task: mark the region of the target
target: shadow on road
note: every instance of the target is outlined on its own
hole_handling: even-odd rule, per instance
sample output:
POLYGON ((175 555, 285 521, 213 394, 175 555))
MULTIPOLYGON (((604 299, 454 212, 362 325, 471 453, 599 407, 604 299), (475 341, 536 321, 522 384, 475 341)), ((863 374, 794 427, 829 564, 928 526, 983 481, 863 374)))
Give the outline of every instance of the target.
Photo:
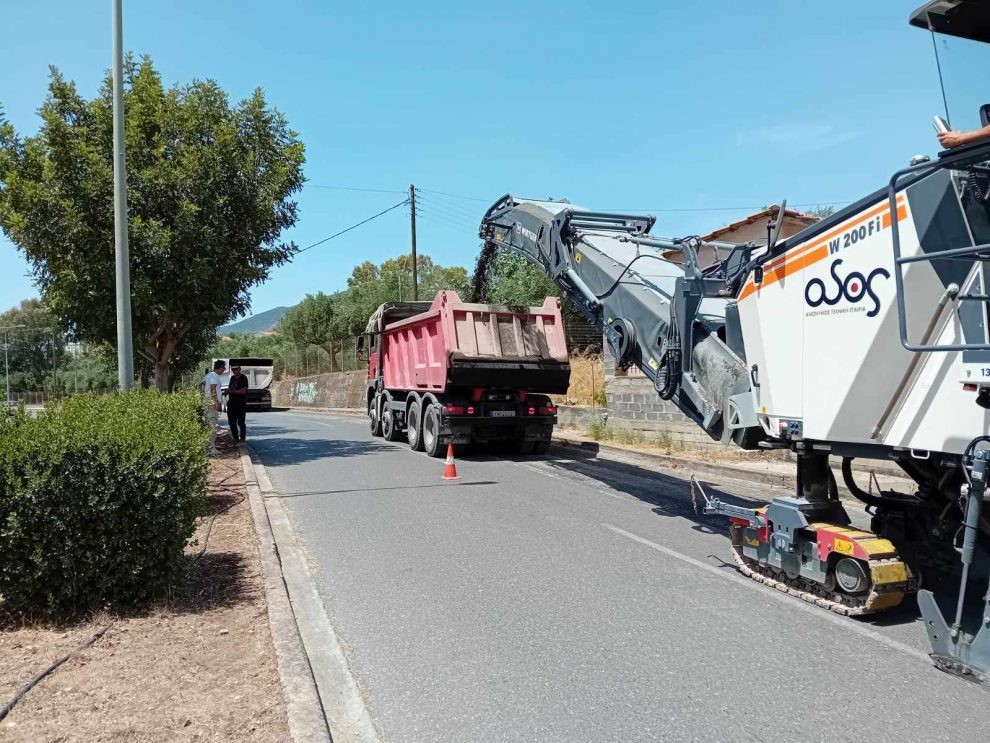
MULTIPOLYGON (((702 514, 702 497, 697 496, 697 512, 692 502, 689 472, 683 477, 660 473, 646 467, 624 462, 597 458, 597 451, 591 447, 555 447, 543 461, 561 473, 571 473, 600 482, 603 486, 625 493, 651 505, 653 513, 659 516, 679 518, 692 522, 692 529, 701 533, 721 535, 728 541, 728 519, 702 514)), ((759 501, 751 497, 741 497, 730 491, 735 483, 697 477, 709 497, 717 497, 725 502, 746 507, 757 507, 780 495, 788 495, 785 491, 767 489, 765 500, 759 501)), ((853 619, 858 622, 881 627, 915 622, 920 616, 916 601, 910 595, 898 608, 877 615, 853 619)))
POLYGON ((494 485, 500 484, 495 481, 483 481, 459 482, 455 484, 440 482, 431 484, 419 485, 410 485, 387 487, 376 487, 332 490, 314 491, 285 492, 277 496, 267 496, 274 498, 289 498, 331 495, 351 493, 372 493, 399 490, 433 489, 437 488, 494 485))
POLYGON ((325 459, 371 455, 391 451, 392 447, 387 444, 376 441, 356 441, 326 438, 309 439, 290 436, 278 436, 286 430, 262 426, 248 427, 248 439, 261 451, 266 465, 290 465, 325 459), (272 435, 270 439, 259 441, 257 438, 272 435))

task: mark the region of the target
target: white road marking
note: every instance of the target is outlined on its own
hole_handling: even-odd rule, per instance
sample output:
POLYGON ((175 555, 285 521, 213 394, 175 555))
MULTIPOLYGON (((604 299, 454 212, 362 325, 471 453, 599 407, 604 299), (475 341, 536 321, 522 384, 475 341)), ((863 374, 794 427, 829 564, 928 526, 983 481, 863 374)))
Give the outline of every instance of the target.
POLYGON ((765 597, 772 598, 787 604, 790 609, 802 611, 847 630, 927 663, 931 662, 929 656, 924 652, 899 641, 879 633, 851 619, 842 617, 819 607, 813 606, 793 597, 746 578, 734 572, 704 562, 610 524, 602 523, 602 527, 675 559, 723 579, 758 592, 765 597))

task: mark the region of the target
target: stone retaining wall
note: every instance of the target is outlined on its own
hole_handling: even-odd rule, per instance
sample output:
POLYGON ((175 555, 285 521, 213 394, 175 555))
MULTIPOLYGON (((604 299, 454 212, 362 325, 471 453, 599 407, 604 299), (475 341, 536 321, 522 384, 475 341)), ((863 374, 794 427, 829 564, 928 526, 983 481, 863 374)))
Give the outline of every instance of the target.
POLYGON ((365 409, 365 392, 366 372, 361 371, 329 373, 274 382, 272 387, 273 405, 277 407, 348 408, 365 409))

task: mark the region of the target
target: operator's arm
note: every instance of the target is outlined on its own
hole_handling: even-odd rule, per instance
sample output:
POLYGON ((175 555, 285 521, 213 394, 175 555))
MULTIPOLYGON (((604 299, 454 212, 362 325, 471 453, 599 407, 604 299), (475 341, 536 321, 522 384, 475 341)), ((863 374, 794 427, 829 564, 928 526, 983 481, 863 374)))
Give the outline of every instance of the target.
POLYGON ((214 402, 214 406, 217 411, 220 411, 222 407, 222 404, 220 400, 219 386, 216 382, 210 383, 210 395, 214 402))
POLYGON ((945 132, 938 135, 939 142, 946 149, 974 143, 985 139, 990 138, 990 125, 969 132, 953 131, 945 132))

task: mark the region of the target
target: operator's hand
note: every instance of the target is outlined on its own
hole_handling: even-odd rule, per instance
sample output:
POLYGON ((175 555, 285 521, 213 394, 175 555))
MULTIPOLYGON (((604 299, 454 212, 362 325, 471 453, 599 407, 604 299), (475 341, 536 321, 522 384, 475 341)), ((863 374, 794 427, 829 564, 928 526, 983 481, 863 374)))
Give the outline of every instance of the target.
POLYGON ((954 130, 938 134, 938 137, 940 144, 947 149, 959 146, 967 143, 968 139, 964 133, 960 131, 954 130))
POLYGON ((218 412, 222 412, 222 406, 220 402, 216 401, 214 404, 214 410, 218 412))

